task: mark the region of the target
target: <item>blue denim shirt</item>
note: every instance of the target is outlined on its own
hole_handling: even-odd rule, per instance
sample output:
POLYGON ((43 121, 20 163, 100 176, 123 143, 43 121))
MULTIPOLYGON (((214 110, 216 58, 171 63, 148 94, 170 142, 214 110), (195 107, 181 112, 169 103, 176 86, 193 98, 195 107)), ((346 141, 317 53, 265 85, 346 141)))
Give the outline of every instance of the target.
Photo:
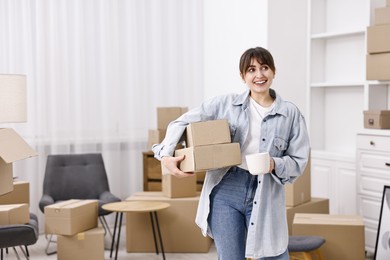
MULTIPOLYGON (((279 255, 287 249, 288 241, 288 230, 286 217, 284 184, 294 182, 303 172, 308 160, 310 145, 305 120, 298 108, 290 102, 284 100, 270 88, 270 93, 275 99, 275 106, 271 113, 264 118, 261 128, 261 141, 259 145, 259 152, 268 151, 275 161, 275 173, 259 175, 259 182, 254 199, 257 203, 253 207, 250 221, 254 225, 249 225, 248 230, 246 249, 246 257, 257 258, 279 255)), ((160 159, 164 156, 173 156, 176 145, 180 140, 188 124, 192 122, 221 119, 228 119, 232 142, 244 143, 247 137, 249 129, 248 113, 249 109, 249 89, 241 94, 231 94, 215 97, 205 102, 200 106, 189 111, 169 124, 165 138, 162 143, 153 145, 152 149, 156 158, 160 159)), ((209 210, 209 196, 212 190, 221 180, 229 168, 222 168, 207 171, 201 194, 195 221, 202 231, 203 235, 212 237, 207 221, 209 210)))

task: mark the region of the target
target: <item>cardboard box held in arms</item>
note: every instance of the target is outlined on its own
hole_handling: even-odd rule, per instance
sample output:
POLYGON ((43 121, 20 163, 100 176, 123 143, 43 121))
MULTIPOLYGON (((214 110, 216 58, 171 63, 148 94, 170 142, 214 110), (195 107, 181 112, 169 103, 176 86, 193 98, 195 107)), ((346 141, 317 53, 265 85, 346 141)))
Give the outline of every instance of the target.
POLYGON ((37 155, 36 151, 35 151, 24 141, 22 137, 17 134, 13 129, 7 128, 0 128, 0 195, 2 195, 12 191, 13 189, 13 163, 19 160, 29 158, 37 155))
MULTIPOLYGON (((187 148, 179 149, 175 150, 175 156, 185 155, 185 159, 180 163, 179 168, 185 172, 196 172, 219 168, 241 164, 241 156, 240 145, 237 143, 231 143, 230 130, 227 120, 211 120, 209 121, 195 122, 188 125, 185 131, 187 148)), ((162 175, 169 174, 168 170, 162 165, 162 175)))

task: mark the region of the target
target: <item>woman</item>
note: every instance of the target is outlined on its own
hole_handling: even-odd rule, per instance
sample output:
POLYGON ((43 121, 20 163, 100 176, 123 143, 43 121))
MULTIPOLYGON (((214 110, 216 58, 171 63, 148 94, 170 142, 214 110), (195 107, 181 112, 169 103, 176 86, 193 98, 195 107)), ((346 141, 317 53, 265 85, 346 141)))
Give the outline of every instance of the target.
POLYGON ((246 50, 241 57, 239 65, 240 75, 248 89, 241 94, 231 94, 215 97, 205 102, 200 106, 187 112, 169 124, 165 138, 161 143, 153 146, 153 150, 157 159, 161 160, 165 167, 175 175, 184 177, 193 174, 182 172, 177 166, 184 157, 172 157, 175 148, 188 124, 192 122, 221 119, 228 119, 232 141, 240 143, 242 158, 242 164, 237 166, 211 170, 207 172, 200 199, 196 219, 197 224, 201 229, 204 236, 208 235, 214 239, 219 259, 224 260, 241 260, 246 258, 273 259, 289 259, 287 250, 288 240, 288 230, 286 218, 284 184, 293 182, 300 176, 304 169, 308 160, 310 145, 304 118, 298 108, 290 102, 284 101, 271 87, 276 71, 273 58, 269 51, 261 47, 257 47, 246 50), (248 171, 245 159, 245 155, 258 152, 269 152, 271 157, 269 173, 262 175, 251 175, 248 171))

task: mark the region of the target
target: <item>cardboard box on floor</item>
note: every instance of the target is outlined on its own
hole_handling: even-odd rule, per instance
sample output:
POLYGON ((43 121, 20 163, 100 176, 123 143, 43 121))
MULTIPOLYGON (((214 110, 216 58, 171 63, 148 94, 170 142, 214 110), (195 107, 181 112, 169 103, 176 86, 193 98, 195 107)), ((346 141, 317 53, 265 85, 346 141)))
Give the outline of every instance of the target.
POLYGON ((98 211, 98 200, 80 200, 72 199, 69 200, 50 205, 45 207, 45 234, 70 235, 74 235, 81 232, 97 227, 98 211))
POLYGON ((309 155, 309 159, 306 167, 302 175, 292 184, 286 184, 285 187, 285 196, 286 206, 293 207, 300 204, 310 201, 311 197, 311 159, 309 155))
POLYGON ((381 129, 390 129, 390 110, 370 110, 362 112, 364 113, 364 128, 381 129))
POLYGON ((308 214, 303 214, 297 213, 294 218, 293 225, 293 235, 312 235, 325 237, 326 241, 324 245, 322 245, 320 249, 324 259, 362 260, 365 260, 365 248, 364 225, 363 220, 361 216, 347 215, 308 214))
POLYGON ((195 173, 194 172, 193 176, 186 177, 184 178, 180 178, 170 174, 166 175, 163 175, 162 180, 162 191, 164 195, 170 198, 191 197, 193 197, 197 195, 197 178, 195 173))
MULTIPOLYGON (((200 229, 195 223, 195 217, 199 200, 199 196, 186 198, 168 198, 160 192, 138 192, 125 200, 135 200, 142 201, 149 200, 166 202, 170 204, 170 207, 158 212, 158 218, 165 252, 174 253, 203 253, 208 252, 212 243, 212 238, 203 236, 200 229)), ((155 249, 149 213, 126 213, 126 244, 127 252, 155 252, 155 249)))
POLYGON ((12 204, 0 205, 0 225, 20 224, 24 224, 28 223, 30 219, 29 214, 29 205, 24 203, 25 204, 12 204))
POLYGON ((25 181, 14 181, 13 184, 13 191, 3 195, 0 195, 0 203, 1 205, 8 204, 20 204, 24 203, 29 204, 29 182, 25 181))
POLYGON ((227 120, 210 120, 208 121, 203 121, 191 123, 186 127, 186 133, 185 131, 186 139, 186 147, 193 147, 205 145, 231 143, 231 139, 229 125, 227 120))
POLYGON ((323 198, 310 198, 312 199, 308 202, 303 203, 293 207, 286 207, 286 210, 287 218, 289 235, 292 235, 292 230, 293 222, 295 214, 300 213, 310 213, 325 214, 329 214, 329 199, 323 198))
POLYGON ((0 195, 2 195, 12 191, 13 189, 13 162, 31 157, 38 155, 23 139, 21 136, 16 133, 13 129, 7 128, 0 128, 0 195))
POLYGON ((187 107, 157 107, 157 129, 163 130, 167 129, 168 124, 176 119, 189 110, 188 109, 187 107))
POLYGON ((104 260, 104 230, 102 227, 98 227, 77 234, 72 236, 58 235, 57 240, 57 259, 60 260, 84 260, 88 259, 99 260, 104 260))

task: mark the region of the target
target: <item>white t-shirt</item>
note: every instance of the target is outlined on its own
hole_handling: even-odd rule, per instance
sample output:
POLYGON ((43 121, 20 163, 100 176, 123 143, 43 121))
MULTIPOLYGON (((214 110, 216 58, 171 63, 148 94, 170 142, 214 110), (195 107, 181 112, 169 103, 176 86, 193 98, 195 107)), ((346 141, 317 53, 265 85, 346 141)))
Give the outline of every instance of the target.
POLYGON ((245 157, 245 155, 259 152, 261 127, 264 118, 271 112, 274 107, 274 103, 268 107, 264 107, 257 103, 254 99, 250 97, 250 101, 249 112, 248 117, 249 115, 249 131, 248 136, 245 142, 241 148, 242 164, 238 165, 238 167, 248 170, 245 157))

